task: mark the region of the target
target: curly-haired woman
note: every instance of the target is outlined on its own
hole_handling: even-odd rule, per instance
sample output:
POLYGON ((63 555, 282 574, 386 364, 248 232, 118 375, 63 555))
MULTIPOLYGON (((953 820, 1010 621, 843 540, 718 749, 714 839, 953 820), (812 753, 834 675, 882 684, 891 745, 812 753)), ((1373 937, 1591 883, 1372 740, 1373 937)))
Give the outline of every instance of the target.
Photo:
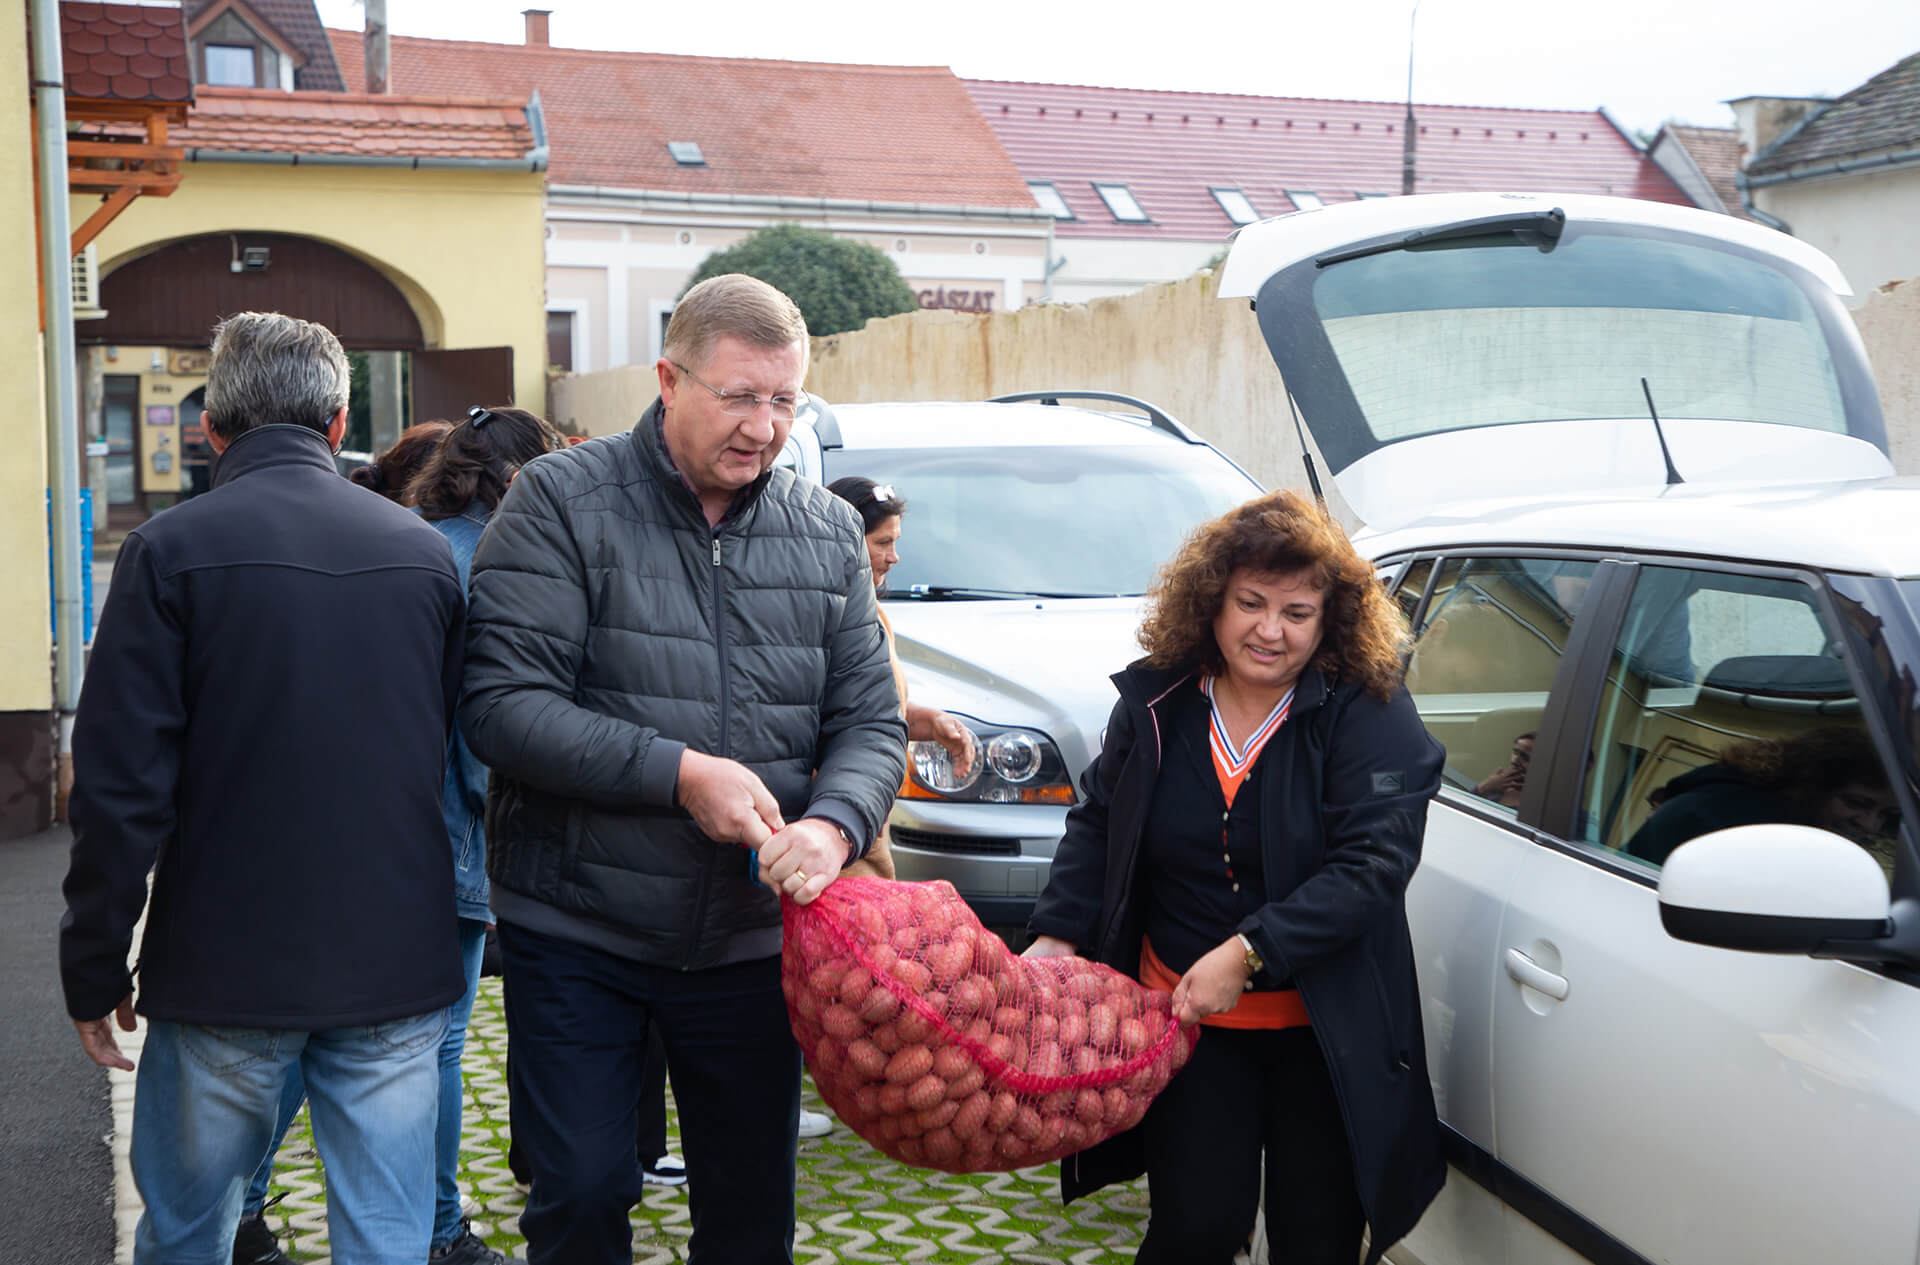
POLYGON ((1158 578, 1139 638, 1148 655, 1113 678, 1121 695, 1032 917, 1035 957, 1082 953, 1171 993, 1176 1015, 1204 1027, 1191 1063, 1153 1104, 1139 1128, 1062 1162, 1066 1199, 1147 1172, 1153 1213, 1137 1262, 1227 1263, 1245 1240, 1263 1191, 1272 1258, 1309 1265, 1352 1265, 1370 1226, 1369 1265, 1412 1227, 1445 1180, 1404 903, 1445 752, 1426 732, 1401 681, 1407 630, 1398 609, 1325 509, 1284 491, 1255 500, 1198 529, 1158 578))

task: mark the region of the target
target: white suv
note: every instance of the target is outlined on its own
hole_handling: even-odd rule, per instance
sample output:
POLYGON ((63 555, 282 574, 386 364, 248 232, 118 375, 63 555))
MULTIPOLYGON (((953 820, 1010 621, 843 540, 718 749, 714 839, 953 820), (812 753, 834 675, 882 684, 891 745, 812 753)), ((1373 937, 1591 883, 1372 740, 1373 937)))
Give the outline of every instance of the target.
POLYGON ((1726 216, 1623 200, 1539 195, 1448 195, 1365 201, 1258 223, 1238 233, 1221 293, 1253 300, 1267 342, 1336 485, 1369 526, 1362 546, 1382 564, 1418 634, 1407 682, 1449 762, 1407 903, 1421 979, 1429 1063, 1455 1171, 1438 1203, 1392 1257, 1405 1265, 1541 1265, 1569 1261, 1751 1265, 1914 1265, 1920 1235, 1920 874, 1914 846, 1920 675, 1920 487, 1892 476, 1880 406, 1831 261, 1797 240, 1726 216))
POLYGON ((899 556, 882 594, 914 700, 952 712, 972 727, 984 758, 970 777, 958 780, 938 744, 912 743, 910 768, 890 818, 890 839, 900 879, 949 879, 988 925, 1017 938, 1046 879, 1081 773, 1095 756, 1116 695, 1109 677, 1141 653, 1134 638, 1151 577, 1192 528, 1261 492, 1251 477, 1160 409, 1128 397, 1098 392, 1040 392, 983 402, 826 405, 816 399, 797 421, 779 460, 821 483, 856 474, 895 486, 907 503, 899 556))

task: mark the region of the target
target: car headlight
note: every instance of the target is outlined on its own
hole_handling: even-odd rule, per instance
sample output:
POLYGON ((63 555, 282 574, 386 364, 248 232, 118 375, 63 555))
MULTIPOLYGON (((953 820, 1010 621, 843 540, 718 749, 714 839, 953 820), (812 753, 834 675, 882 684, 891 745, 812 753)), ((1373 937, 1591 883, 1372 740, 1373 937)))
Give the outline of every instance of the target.
POLYGON ((948 750, 932 740, 909 742, 909 767, 899 795, 904 798, 964 802, 1073 804, 1074 793, 1063 758, 1054 742, 1043 733, 1023 728, 990 725, 961 717, 975 737, 975 762, 962 776, 948 750))

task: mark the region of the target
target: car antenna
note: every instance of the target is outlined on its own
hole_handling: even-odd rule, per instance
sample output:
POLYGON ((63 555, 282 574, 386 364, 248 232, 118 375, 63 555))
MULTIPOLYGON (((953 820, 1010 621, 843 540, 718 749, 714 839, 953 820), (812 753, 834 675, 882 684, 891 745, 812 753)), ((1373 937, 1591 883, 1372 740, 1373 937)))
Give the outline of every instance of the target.
POLYGON ((1302 456, 1308 481, 1316 501, 1324 508, 1325 500, 1299 412, 1291 391, 1283 386, 1302 449, 1302 456))
POLYGON ((1643 376, 1640 381, 1661 450, 1666 469, 1666 482, 1669 487, 1685 482, 1674 465, 1653 400, 1647 379, 1643 376))

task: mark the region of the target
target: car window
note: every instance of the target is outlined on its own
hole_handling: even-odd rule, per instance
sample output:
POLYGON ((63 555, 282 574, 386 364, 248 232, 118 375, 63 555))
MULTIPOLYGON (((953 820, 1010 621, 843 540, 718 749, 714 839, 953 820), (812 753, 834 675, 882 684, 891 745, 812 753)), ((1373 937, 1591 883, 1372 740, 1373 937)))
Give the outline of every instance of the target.
POLYGON ((1406 570, 1396 594, 1396 598, 1403 614, 1411 624, 1417 604, 1424 592, 1434 564, 1432 559, 1420 559, 1406 570))
POLYGON ((1442 568, 1415 642, 1406 682, 1427 728, 1446 748, 1445 784, 1510 814, 1519 806, 1536 736, 1571 625, 1594 575, 1595 564, 1589 561, 1524 558, 1449 559, 1442 568))
POLYGON ((1678 845, 1710 830, 1781 821, 1818 827, 1846 836, 1873 853, 1891 875, 1899 813, 1831 628, 1808 585, 1794 580, 1665 567, 1642 567, 1615 646, 1591 741, 1575 832, 1582 839, 1657 868, 1678 845))
POLYGON ((825 454, 827 480, 859 474, 896 488, 906 503, 898 561, 887 578, 887 595, 896 598, 1141 595, 1193 528, 1260 494, 1256 483, 1207 446, 1172 443, 1150 445, 836 449, 825 454))

